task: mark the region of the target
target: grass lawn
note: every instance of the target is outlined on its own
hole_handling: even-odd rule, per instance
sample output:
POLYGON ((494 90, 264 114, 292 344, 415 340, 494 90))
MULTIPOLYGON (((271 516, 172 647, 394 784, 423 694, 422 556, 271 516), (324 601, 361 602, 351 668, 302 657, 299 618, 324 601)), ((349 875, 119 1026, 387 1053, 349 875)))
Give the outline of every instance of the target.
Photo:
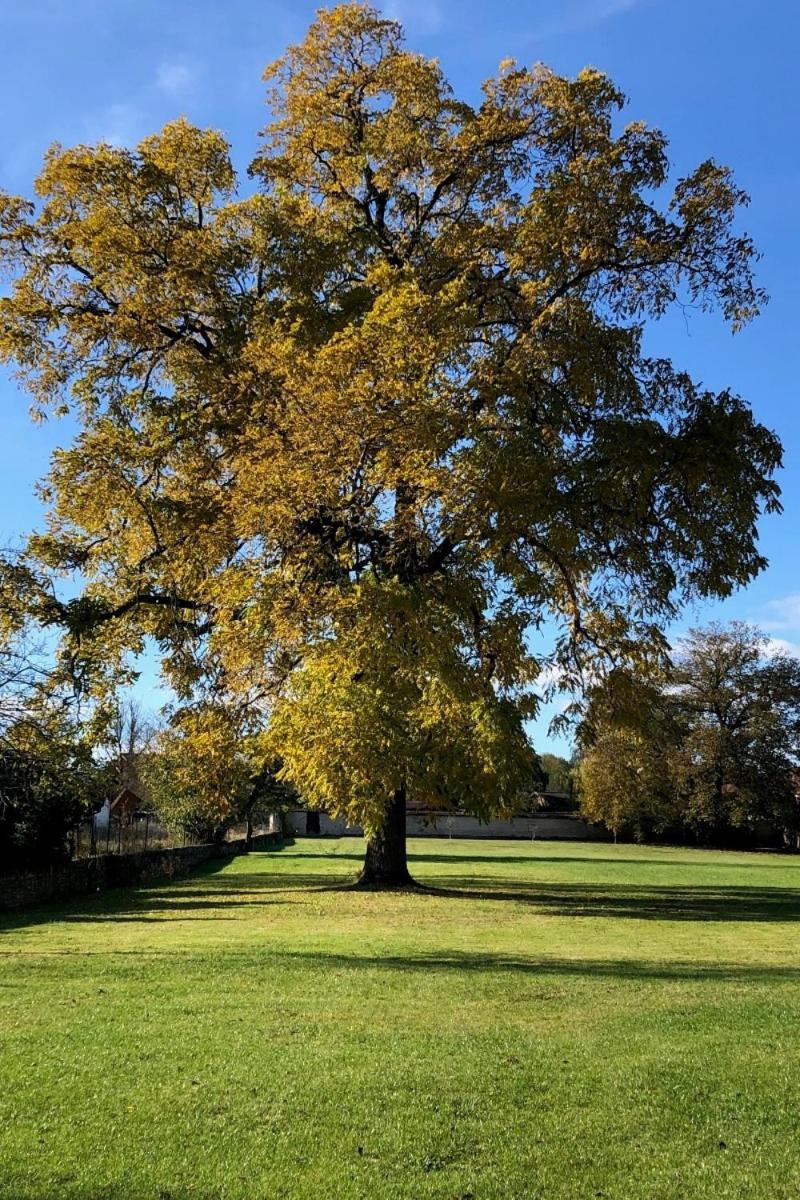
POLYGON ((335 890, 359 868, 361 842, 306 839, 168 884, 112 893, 2 918, 0 948, 0 1192, 2 1200, 246 1200, 357 1198, 480 1200, 787 1198, 800 1196, 800 862, 779 856, 581 844, 419 840, 411 844, 413 873, 432 890, 421 894, 371 894, 335 890))

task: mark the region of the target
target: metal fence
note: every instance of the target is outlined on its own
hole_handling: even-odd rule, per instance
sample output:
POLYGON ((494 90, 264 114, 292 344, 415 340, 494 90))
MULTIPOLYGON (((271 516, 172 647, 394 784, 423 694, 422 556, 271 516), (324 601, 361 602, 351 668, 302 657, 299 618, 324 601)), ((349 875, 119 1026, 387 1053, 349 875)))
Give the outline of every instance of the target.
MULTIPOLYGON (((72 832, 72 858, 85 858, 113 854, 130 854, 156 849, 171 849, 188 846, 205 844, 208 840, 185 828, 168 827, 160 823, 157 817, 149 814, 141 814, 129 819, 111 818, 101 824, 97 820, 83 823, 72 832)), ((280 831, 279 817, 268 813, 252 823, 252 836, 280 831)), ((244 838, 247 832, 247 826, 243 823, 226 829, 224 837, 227 842, 244 838)))

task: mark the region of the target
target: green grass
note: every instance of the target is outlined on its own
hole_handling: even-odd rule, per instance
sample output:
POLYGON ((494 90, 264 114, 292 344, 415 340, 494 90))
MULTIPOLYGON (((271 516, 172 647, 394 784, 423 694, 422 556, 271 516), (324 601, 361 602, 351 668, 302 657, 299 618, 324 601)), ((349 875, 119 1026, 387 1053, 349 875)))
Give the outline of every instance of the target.
POLYGON ((411 846, 414 873, 432 889, 419 895, 336 891, 358 869, 360 842, 308 839, 172 883, 104 895, 4 918, 0 940, 0 1191, 1 1200, 229 1200, 360 1198, 482 1200, 793 1198, 800 1189, 800 861, 778 856, 580 844, 418 840, 411 846))

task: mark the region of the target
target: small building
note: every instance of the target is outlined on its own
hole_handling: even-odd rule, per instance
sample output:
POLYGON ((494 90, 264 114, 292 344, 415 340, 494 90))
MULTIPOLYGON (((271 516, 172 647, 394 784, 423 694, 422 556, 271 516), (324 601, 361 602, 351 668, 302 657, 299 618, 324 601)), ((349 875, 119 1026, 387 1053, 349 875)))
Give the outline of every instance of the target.
POLYGON ((111 821, 119 821, 123 825, 128 826, 137 815, 145 815, 147 811, 147 806, 143 798, 126 785, 120 791, 113 799, 107 799, 104 805, 95 815, 94 821, 96 831, 106 831, 111 821))

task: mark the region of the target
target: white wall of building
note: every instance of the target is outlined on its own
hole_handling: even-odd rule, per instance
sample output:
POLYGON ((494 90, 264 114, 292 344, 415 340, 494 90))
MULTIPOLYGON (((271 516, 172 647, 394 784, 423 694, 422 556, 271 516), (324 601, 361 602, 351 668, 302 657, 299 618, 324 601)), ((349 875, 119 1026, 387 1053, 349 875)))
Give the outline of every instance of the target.
MULTIPOLYGON (((432 837, 522 839, 602 840, 603 832, 587 824, 578 814, 570 813, 547 812, 530 816, 520 816, 510 819, 481 822, 475 817, 462 814, 440 814, 434 819, 433 814, 409 814, 407 818, 407 835, 417 837, 432 837)), ((331 818, 326 813, 319 813, 321 836, 363 836, 362 829, 331 818)), ((302 836, 306 833, 306 810, 296 810, 285 814, 285 829, 288 834, 302 836)))

